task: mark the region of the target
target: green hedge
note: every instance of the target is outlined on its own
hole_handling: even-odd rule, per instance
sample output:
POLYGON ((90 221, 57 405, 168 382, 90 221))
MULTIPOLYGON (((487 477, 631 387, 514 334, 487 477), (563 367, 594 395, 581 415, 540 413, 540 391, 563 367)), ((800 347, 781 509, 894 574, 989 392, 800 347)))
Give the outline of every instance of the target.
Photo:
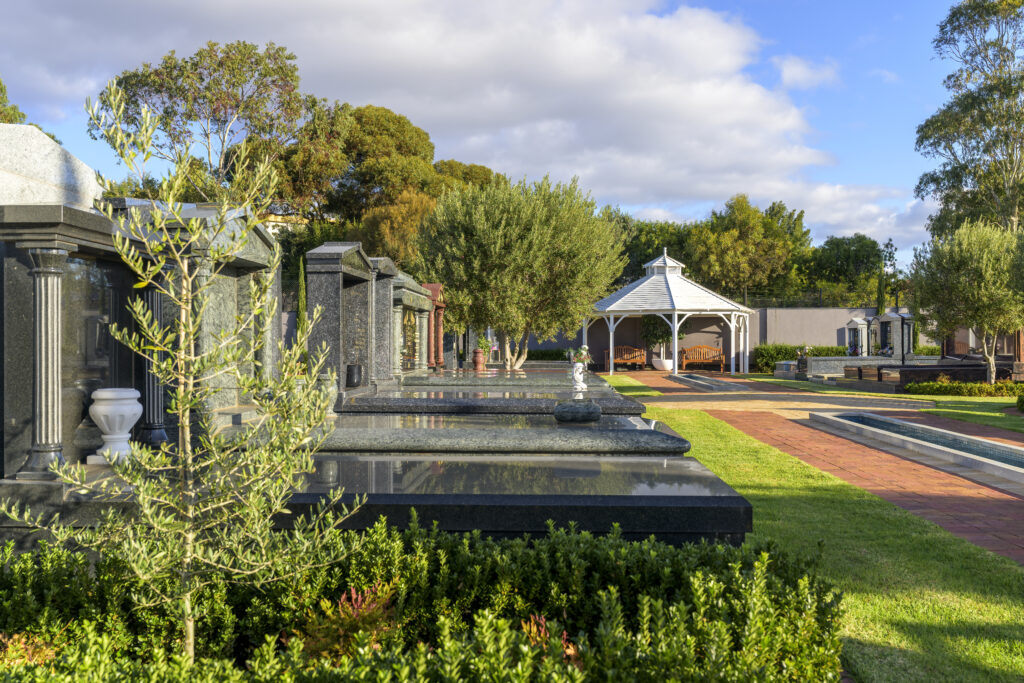
POLYGON ((921 382, 911 382, 906 384, 904 388, 907 393, 927 395, 974 396, 1024 396, 1024 383, 1019 383, 1008 381, 998 381, 993 384, 982 382, 965 382, 945 380, 941 379, 937 381, 921 382))
POLYGON ((1022 394, 1017 396, 1016 402, 1016 406, 1018 410, 1024 412, 1024 394, 1022 394))
POLYGON ((568 349, 527 349, 527 360, 532 361, 567 361, 567 355, 568 349))
MULTIPOLYGON (((787 556, 772 545, 739 548, 705 544, 677 548, 651 541, 627 542, 615 534, 602 537, 552 530, 546 538, 495 541, 476 534, 456 535, 418 529, 400 532, 378 523, 340 566, 314 571, 258 592, 220 581, 199 601, 198 655, 210 660, 199 669, 216 673, 216 680, 276 680, 323 664, 322 654, 331 658, 330 680, 359 680, 377 670, 396 672, 396 680, 448 680, 447 670, 477 681, 494 666, 522 667, 544 680, 572 680, 577 667, 617 679, 692 678, 838 680, 840 646, 838 638, 839 596, 816 576, 812 562, 787 556), (377 616, 361 614, 359 630, 343 608, 348 594, 363 595, 383 595, 377 616), (349 645, 307 647, 304 655, 279 651, 281 636, 296 642, 326 631, 349 645), (569 664, 550 653, 556 646, 574 651, 569 664), (251 661, 249 673, 233 669, 231 662, 251 661)), ((86 556, 53 547, 15 557, 9 547, 0 571, 0 633, 30 634, 52 644, 59 657, 45 667, 8 669, 15 680, 72 680, 96 667, 97 679, 136 678, 174 680, 155 672, 180 665, 155 653, 176 650, 178 616, 168 609, 139 606, 132 597, 134 583, 115 560, 103 559, 91 571, 86 556)), ((356 540, 350 531, 327 543, 356 540)))
MULTIPOLYGON (((776 361, 797 360, 799 351, 807 345, 773 344, 763 344, 757 346, 753 349, 754 365, 758 372, 773 374, 776 361)), ((809 355, 817 357, 847 356, 847 346, 823 346, 811 346, 809 355)))
POLYGON ((941 356, 942 353, 940 345, 918 345, 914 352, 916 355, 929 356, 941 356))

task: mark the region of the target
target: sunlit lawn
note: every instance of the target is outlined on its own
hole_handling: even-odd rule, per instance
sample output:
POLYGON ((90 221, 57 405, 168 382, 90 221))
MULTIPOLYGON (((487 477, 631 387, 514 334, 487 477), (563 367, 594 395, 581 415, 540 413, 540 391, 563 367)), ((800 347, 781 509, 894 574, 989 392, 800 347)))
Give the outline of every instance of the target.
POLYGON ((621 394, 632 397, 659 396, 664 394, 651 388, 634 378, 624 375, 617 374, 615 375, 603 375, 602 377, 621 394))
POLYGON ((650 407, 647 415, 663 421, 693 443, 692 454, 754 504, 754 538, 773 538, 784 550, 814 555, 821 548, 821 571, 844 592, 844 665, 858 681, 977 681, 1024 680, 1024 570, 1014 562, 955 537, 938 526, 759 441, 702 412, 650 407))
POLYGON ((779 379, 766 374, 762 375, 752 374, 747 378, 783 386, 793 389, 824 393, 906 399, 916 399, 934 402, 934 408, 923 408, 922 412, 959 420, 1020 432, 1024 432, 1024 417, 1015 411, 1008 413, 1004 410, 1015 406, 1015 397, 962 397, 904 394, 887 394, 863 392, 804 381, 779 379))

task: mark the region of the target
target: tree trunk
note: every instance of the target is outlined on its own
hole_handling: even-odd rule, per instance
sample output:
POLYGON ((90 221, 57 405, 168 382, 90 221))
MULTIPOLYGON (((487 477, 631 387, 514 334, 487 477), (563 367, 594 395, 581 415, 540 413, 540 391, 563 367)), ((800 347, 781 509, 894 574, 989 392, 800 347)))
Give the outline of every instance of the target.
POLYGON ((184 641, 183 645, 184 653, 189 663, 193 665, 195 658, 195 619, 193 609, 191 592, 186 592, 182 599, 183 620, 184 632, 184 641))
POLYGON ((982 351, 986 362, 987 368, 986 376, 988 384, 994 384, 996 379, 996 348, 997 336, 994 332, 993 334, 983 333, 982 338, 982 351))
POLYGON ((521 369, 521 368, 527 357, 528 353, 528 346, 529 330, 522 337, 518 345, 518 350, 513 367, 513 369, 521 369))

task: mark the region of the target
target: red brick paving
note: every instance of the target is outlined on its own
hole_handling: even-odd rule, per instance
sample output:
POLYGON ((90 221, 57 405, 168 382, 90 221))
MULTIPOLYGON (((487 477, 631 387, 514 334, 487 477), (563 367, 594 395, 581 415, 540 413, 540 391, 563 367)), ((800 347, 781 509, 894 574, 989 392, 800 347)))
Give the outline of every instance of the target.
POLYGON ((888 453, 802 425, 769 411, 709 410, 709 414, 764 442, 939 525, 948 531, 975 544, 1024 564, 1024 499, 888 453))

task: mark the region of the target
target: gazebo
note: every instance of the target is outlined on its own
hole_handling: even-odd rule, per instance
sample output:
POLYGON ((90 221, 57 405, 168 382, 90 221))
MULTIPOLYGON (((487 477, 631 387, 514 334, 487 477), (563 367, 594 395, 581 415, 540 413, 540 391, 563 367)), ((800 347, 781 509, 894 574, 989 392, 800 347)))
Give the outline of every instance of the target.
POLYGON ((747 372, 749 368, 747 331, 751 310, 696 283, 682 275, 684 264, 669 257, 666 249, 663 255, 645 264, 646 275, 597 302, 589 320, 583 325, 583 343, 587 345, 588 327, 599 318, 604 318, 609 330, 609 374, 614 374, 614 330, 625 318, 646 315, 656 315, 662 318, 672 329, 673 374, 678 373, 679 367, 678 333, 682 324, 691 316, 720 317, 729 328, 730 374, 736 373, 736 352, 740 350, 740 372, 747 372), (740 343, 737 350, 737 335, 740 343))

